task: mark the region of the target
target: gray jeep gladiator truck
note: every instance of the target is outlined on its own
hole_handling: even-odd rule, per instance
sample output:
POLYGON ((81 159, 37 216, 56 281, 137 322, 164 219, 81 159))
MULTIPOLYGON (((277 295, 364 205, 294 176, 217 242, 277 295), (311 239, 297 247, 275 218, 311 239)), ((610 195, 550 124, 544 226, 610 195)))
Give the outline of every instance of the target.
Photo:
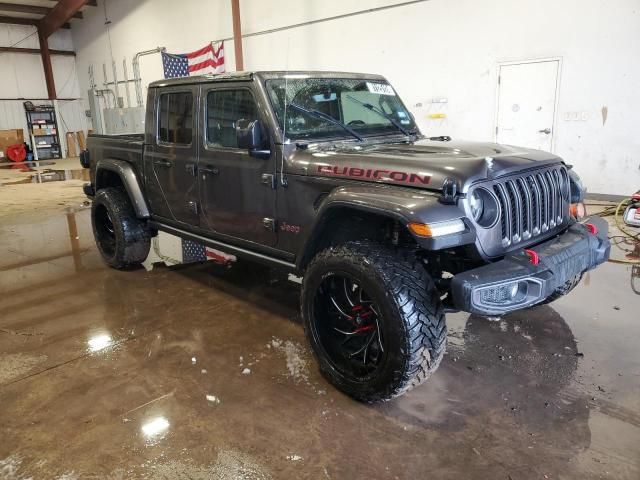
POLYGON ((462 311, 493 317, 553 300, 569 292, 585 273, 608 259, 607 224, 599 218, 583 221, 580 214, 584 191, 578 176, 562 159, 550 153, 490 143, 456 143, 447 137, 425 138, 418 129, 413 117, 386 79, 380 75, 307 71, 299 72, 242 72, 158 81, 149 85, 145 134, 125 136, 90 135, 80 163, 90 170, 90 183, 83 189, 92 200, 92 222, 96 243, 105 261, 116 269, 140 264, 149 254, 151 237, 162 231, 302 276, 301 308, 306 334, 324 375, 338 388, 362 402, 390 400, 425 380, 440 364, 446 345, 445 311, 462 311))

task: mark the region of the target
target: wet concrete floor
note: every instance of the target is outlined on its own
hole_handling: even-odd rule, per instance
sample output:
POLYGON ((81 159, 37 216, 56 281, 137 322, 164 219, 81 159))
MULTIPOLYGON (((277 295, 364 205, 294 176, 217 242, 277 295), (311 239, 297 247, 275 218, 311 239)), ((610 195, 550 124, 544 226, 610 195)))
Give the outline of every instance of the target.
POLYGON ((335 390, 320 376, 305 341, 297 307, 299 287, 285 280, 274 281, 262 268, 242 263, 229 270, 210 264, 122 272, 105 268, 94 246, 87 209, 44 215, 35 213, 0 223, 0 479, 148 478, 171 479, 300 479, 535 479, 640 479, 640 295, 633 293, 630 265, 606 264, 590 275, 573 293, 550 306, 538 307, 493 321, 465 314, 449 315, 449 347, 441 367, 427 384, 394 401, 376 407, 359 404, 335 390))

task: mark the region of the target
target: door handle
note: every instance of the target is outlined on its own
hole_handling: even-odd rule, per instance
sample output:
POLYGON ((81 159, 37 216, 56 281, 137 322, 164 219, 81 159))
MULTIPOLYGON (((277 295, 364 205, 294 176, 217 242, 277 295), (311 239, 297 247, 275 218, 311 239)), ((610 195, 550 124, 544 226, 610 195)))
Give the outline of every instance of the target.
POLYGON ((160 159, 156 159, 153 163, 158 166, 166 168, 171 168, 173 164, 169 161, 160 159))
POLYGON ((200 167, 199 169, 200 171, 205 173, 209 173, 213 175, 218 175, 219 173, 219 169, 216 167, 210 166, 206 166, 204 167, 200 167))
POLYGON ((541 130, 540 130, 537 132, 542 133, 547 134, 547 135, 551 133, 551 129, 550 128, 546 128, 541 130))

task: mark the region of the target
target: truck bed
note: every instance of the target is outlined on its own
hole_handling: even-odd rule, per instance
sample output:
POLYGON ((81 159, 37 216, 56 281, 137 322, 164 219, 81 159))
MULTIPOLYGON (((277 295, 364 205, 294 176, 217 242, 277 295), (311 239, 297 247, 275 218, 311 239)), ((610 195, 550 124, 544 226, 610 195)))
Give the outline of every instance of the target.
POLYGON ((143 164, 144 134, 111 135, 93 134, 89 134, 87 141, 87 148, 90 154, 90 158, 92 177, 92 184, 96 180, 93 176, 97 162, 105 159, 120 160, 129 163, 140 177, 138 178, 144 178, 143 173, 143 164))
POLYGON ((110 135, 93 134, 89 134, 87 142, 87 148, 90 152, 92 158, 96 160, 100 158, 112 158, 125 160, 129 161, 141 159, 145 134, 110 135))

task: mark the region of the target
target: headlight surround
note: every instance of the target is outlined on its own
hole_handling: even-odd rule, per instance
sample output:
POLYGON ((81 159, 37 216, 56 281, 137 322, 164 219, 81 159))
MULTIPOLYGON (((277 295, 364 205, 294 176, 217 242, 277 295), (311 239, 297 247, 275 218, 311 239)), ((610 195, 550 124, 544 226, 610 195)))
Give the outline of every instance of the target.
POLYGON ((578 174, 571 168, 568 172, 570 187, 570 203, 578 203, 583 202, 586 193, 586 189, 583 184, 578 174))
POLYGON ((481 218, 483 211, 483 199, 480 197, 479 189, 474 191, 473 191, 469 197, 469 205, 472 215, 473 219, 477 222, 481 218))
POLYGON ((469 207, 474 221, 483 228, 491 228, 497 222, 499 215, 499 206, 495 195, 485 188, 479 187, 472 191, 469 196, 469 207))

